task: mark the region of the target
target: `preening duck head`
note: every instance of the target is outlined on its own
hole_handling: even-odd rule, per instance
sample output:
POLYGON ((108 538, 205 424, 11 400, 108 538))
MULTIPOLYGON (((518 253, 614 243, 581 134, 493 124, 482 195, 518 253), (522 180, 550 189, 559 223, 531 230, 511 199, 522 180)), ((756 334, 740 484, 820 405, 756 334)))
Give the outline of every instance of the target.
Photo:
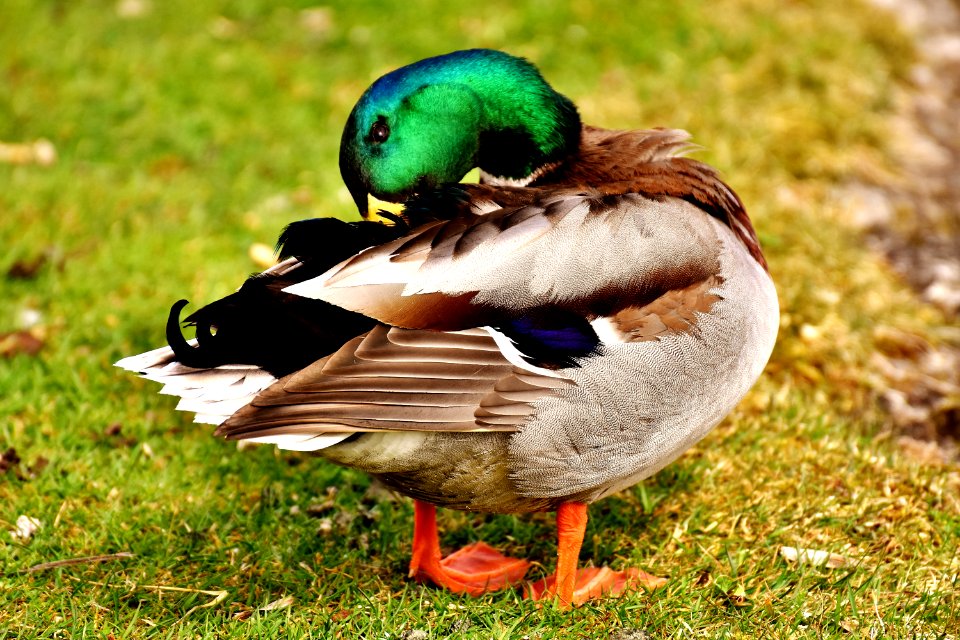
POLYGON ((574 154, 579 146, 581 122, 573 102, 551 88, 536 68, 526 60, 495 50, 471 49, 422 60, 381 77, 368 88, 350 114, 343 133, 340 151, 340 169, 344 180, 361 214, 366 214, 368 193, 391 202, 401 202, 413 195, 442 184, 458 181, 475 166, 493 176, 523 182, 543 167, 561 162, 574 154))

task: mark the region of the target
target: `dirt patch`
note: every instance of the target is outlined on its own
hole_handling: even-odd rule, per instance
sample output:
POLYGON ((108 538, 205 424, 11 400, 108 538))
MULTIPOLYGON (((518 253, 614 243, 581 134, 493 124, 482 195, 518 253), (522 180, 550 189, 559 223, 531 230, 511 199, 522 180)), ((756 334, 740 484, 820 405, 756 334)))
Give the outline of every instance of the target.
POLYGON ((938 344, 890 328, 878 327, 875 336, 878 350, 870 364, 879 397, 890 417, 891 428, 905 454, 923 463, 934 464, 960 459, 960 252, 960 44, 960 0, 873 0, 873 4, 893 13, 916 41, 918 56, 909 85, 897 88, 896 113, 890 121, 890 149, 898 167, 898 176, 883 183, 856 182, 845 186, 837 194, 873 249, 884 255, 895 270, 928 302, 942 310, 948 322, 934 333, 938 344))
POLYGON ((914 34, 919 58, 911 71, 911 85, 897 89, 897 114, 891 119, 890 136, 891 150, 901 173, 895 181, 882 184, 856 183, 845 188, 840 195, 850 204, 854 223, 862 227, 871 245, 886 256, 898 273, 917 290, 925 300, 940 308, 954 321, 960 314, 960 155, 960 4, 955 0, 873 0, 874 4, 894 13, 908 32, 914 34))

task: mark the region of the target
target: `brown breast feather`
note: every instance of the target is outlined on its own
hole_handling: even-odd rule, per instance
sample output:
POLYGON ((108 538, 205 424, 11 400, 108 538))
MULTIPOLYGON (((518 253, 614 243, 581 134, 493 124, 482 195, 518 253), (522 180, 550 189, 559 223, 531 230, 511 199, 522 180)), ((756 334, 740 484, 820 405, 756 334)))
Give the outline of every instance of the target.
POLYGON ((759 264, 767 270, 767 265, 751 222, 742 202, 732 189, 720 179, 717 171, 708 165, 681 155, 696 148, 687 132, 675 129, 661 129, 622 131, 584 126, 578 156, 538 179, 531 186, 558 187, 594 190, 609 194, 636 193, 649 198, 675 197, 686 200, 727 224, 759 264))
POLYGON ((723 278, 717 275, 713 275, 686 287, 669 291, 652 301, 641 306, 628 306, 618 311, 608 318, 615 328, 623 334, 631 342, 656 340, 666 335, 680 333, 694 333, 699 318, 698 313, 703 314, 709 313, 714 304, 722 298, 711 291, 723 283, 723 278))

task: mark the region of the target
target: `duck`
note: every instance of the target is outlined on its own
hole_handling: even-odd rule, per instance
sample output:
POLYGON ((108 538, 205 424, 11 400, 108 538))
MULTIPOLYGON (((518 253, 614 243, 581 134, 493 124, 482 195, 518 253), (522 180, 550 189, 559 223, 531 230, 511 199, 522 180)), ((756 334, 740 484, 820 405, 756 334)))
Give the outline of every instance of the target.
POLYGON ((180 320, 186 299, 173 304, 166 322, 167 346, 120 360, 116 365, 164 385, 160 392, 181 397, 177 409, 196 413, 196 422, 215 424, 215 435, 307 452, 370 475, 415 502, 410 576, 473 597, 522 582, 531 562, 503 554, 482 540, 443 557, 437 528, 436 507, 495 514, 556 513, 557 557, 555 574, 525 587, 527 597, 567 607, 630 590, 657 587, 666 580, 637 568, 578 567, 589 505, 652 476, 694 445, 733 410, 762 374, 776 339, 780 316, 776 290, 753 226, 741 200, 713 168, 691 157, 690 134, 678 129, 612 130, 583 124, 574 102, 555 90, 527 59, 490 49, 470 49, 428 58, 387 73, 366 89, 349 115, 341 139, 338 167, 361 219, 315 218, 291 223, 279 237, 277 265, 248 278, 237 291, 180 320), (399 211, 371 211, 371 198, 404 205, 399 211), (460 182, 473 169, 479 169, 479 183, 460 182), (182 326, 195 326, 196 338, 185 339, 182 326))

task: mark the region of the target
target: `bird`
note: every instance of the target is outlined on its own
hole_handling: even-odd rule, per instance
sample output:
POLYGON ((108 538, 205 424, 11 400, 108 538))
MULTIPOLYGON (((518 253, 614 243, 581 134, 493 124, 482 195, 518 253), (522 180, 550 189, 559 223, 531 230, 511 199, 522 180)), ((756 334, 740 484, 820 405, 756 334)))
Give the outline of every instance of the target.
POLYGON ((744 204, 713 167, 691 158, 690 134, 678 129, 611 130, 583 124, 574 102, 554 89, 527 59, 492 49, 469 49, 420 60, 381 76, 364 92, 349 115, 341 138, 339 169, 361 219, 313 218, 291 223, 279 237, 277 265, 248 278, 237 291, 180 320, 186 299, 173 304, 166 322, 167 346, 121 360, 117 365, 165 385, 161 392, 182 397, 176 408, 196 413, 196 422, 216 424, 216 435, 311 452, 337 464, 363 471, 415 502, 410 576, 474 597, 521 582, 530 564, 480 541, 442 557, 435 508, 508 514, 556 511, 557 565, 554 575, 526 586, 527 597, 568 607, 602 596, 661 585, 664 579, 636 568, 577 567, 590 504, 642 481, 675 460, 729 414, 762 374, 776 340, 780 312, 774 282, 744 204), (400 212, 371 212, 370 197, 404 205, 400 212), (479 184, 460 182, 473 169, 479 169, 479 184), (185 339, 182 326, 195 326, 196 338, 185 339))

